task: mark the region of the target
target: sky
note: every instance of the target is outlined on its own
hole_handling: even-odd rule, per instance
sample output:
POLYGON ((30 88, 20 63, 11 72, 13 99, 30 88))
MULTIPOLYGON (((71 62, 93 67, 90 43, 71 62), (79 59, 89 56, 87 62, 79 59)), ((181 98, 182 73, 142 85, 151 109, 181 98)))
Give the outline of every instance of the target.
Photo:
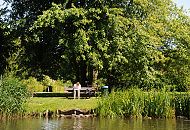
POLYGON ((181 7, 182 5, 184 8, 185 9, 190 9, 190 0, 173 0, 177 5, 177 6, 181 7))
MULTIPOLYGON (((182 5, 184 8, 185 9, 190 9, 190 0, 173 0, 177 5, 177 6, 181 7, 182 5)), ((4 4, 3 3, 3 0, 0 0, 0 5, 4 4)))

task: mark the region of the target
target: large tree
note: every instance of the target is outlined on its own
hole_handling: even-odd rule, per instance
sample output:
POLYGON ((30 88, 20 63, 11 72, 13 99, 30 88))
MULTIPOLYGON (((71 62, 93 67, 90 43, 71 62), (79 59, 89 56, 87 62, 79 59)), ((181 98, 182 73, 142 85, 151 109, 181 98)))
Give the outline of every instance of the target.
POLYGON ((183 11, 176 7, 171 0, 115 0, 111 1, 97 0, 72 0, 48 1, 12 0, 12 8, 13 6, 12 18, 16 20, 16 33, 21 41, 21 44, 25 49, 24 61, 22 61, 29 71, 29 75, 37 76, 39 74, 46 74, 55 77, 70 79, 80 81, 83 85, 86 79, 94 83, 97 78, 105 79, 106 83, 111 86, 132 87, 136 86, 148 89, 154 87, 161 88, 164 86, 177 86, 177 90, 182 91, 186 90, 189 84, 189 27, 189 17, 184 15, 183 11), (52 2, 56 3, 52 7, 52 2))
POLYGON ((114 85, 122 84, 124 86, 132 86, 136 85, 144 88, 161 87, 164 85, 177 85, 188 86, 187 82, 177 82, 181 80, 186 81, 189 67, 189 37, 188 33, 189 25, 189 18, 184 15, 182 11, 177 9, 172 2, 168 0, 162 1, 159 0, 155 1, 144 1, 136 0, 126 6, 116 6, 110 7, 109 5, 101 4, 103 6, 87 8, 78 8, 73 5, 73 8, 66 9, 60 5, 55 5, 51 8, 43 13, 34 24, 33 31, 35 30, 40 43, 48 38, 44 34, 47 29, 54 30, 54 35, 56 32, 56 37, 54 37, 58 42, 64 49, 62 56, 67 65, 71 66, 70 68, 75 75, 81 75, 75 79, 85 80, 88 73, 92 75, 92 71, 88 71, 88 69, 94 70, 95 72, 100 71, 100 77, 105 78, 109 84, 114 85))
POLYGON ((8 57, 9 57, 11 52, 13 48, 10 42, 11 42, 9 35, 9 29, 7 27, 7 22, 5 20, 6 9, 2 8, 0 10, 0 74, 1 76, 4 72, 8 63, 7 62, 8 57))

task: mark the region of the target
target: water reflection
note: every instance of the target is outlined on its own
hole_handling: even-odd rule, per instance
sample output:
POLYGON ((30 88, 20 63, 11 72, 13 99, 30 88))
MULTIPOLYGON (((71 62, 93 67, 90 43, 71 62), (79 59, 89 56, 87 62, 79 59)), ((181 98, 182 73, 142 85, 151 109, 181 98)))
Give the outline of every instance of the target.
POLYGON ((46 119, 43 118, 39 119, 31 119, 15 120, 1 121, 0 124, 0 130, 159 130, 189 130, 190 128, 190 120, 185 120, 165 119, 154 119, 150 120, 146 119, 124 119, 126 120, 120 119, 114 119, 94 118, 62 118, 46 119))
POLYGON ((76 118, 74 119, 73 128, 75 130, 80 130, 84 127, 82 127, 81 119, 79 117, 78 119, 76 118))
POLYGON ((47 118, 46 118, 43 123, 42 128, 42 130, 56 130, 60 127, 60 123, 56 120, 50 120, 47 118))

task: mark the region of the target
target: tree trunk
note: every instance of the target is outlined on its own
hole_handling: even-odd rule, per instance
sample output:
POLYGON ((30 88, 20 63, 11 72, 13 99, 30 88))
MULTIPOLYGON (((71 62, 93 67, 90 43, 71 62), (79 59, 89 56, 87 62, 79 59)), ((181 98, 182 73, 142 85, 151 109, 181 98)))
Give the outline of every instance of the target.
POLYGON ((98 70, 94 69, 93 70, 93 76, 92 83, 92 87, 96 88, 97 86, 96 81, 98 77, 98 70))
POLYGON ((81 86, 85 86, 86 88, 86 84, 85 81, 87 81, 87 66, 85 62, 83 60, 80 65, 80 77, 81 75, 80 80, 81 86))

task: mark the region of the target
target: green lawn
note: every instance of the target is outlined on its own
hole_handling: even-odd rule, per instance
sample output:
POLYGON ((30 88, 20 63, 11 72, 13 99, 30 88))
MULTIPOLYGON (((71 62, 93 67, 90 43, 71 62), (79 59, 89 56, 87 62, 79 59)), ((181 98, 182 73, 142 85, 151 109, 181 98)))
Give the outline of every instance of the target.
POLYGON ((34 112, 42 112, 46 110, 49 110, 54 111, 58 109, 61 110, 63 110, 78 109, 76 108, 81 109, 87 110, 94 109, 97 105, 98 100, 97 98, 83 99, 68 99, 61 97, 49 97, 43 98, 39 97, 35 97, 28 100, 27 113, 34 112))

